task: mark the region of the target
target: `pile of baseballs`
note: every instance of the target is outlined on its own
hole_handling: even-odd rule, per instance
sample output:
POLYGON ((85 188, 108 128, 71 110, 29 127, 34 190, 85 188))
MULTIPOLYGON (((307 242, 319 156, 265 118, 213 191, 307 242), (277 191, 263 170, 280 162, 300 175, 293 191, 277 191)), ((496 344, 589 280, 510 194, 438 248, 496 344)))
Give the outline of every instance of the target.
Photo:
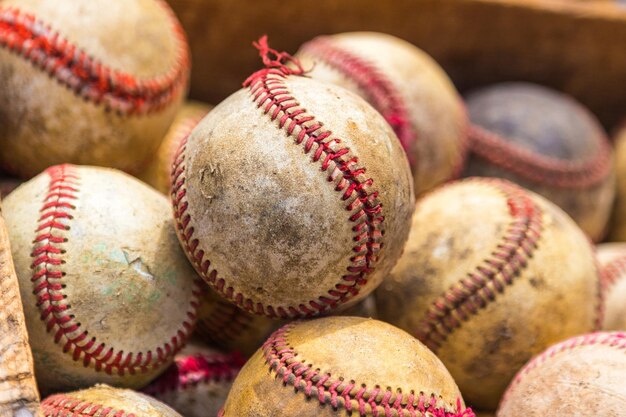
POLYGON ((242 81, 242 88, 215 106, 186 100, 191 59, 185 35, 177 19, 163 0, 91 1, 4 0, 0 2, 0 237, 0 415, 32 416, 267 417, 361 416, 409 417, 534 416, 626 416, 626 243, 595 244, 607 238, 626 241, 626 134, 618 135, 617 156, 601 124, 583 105, 562 93, 528 83, 500 83, 461 96, 440 66, 418 47, 386 34, 365 32, 320 36, 304 44, 294 55, 272 49, 266 36, 253 43, 260 55, 260 69, 242 81))

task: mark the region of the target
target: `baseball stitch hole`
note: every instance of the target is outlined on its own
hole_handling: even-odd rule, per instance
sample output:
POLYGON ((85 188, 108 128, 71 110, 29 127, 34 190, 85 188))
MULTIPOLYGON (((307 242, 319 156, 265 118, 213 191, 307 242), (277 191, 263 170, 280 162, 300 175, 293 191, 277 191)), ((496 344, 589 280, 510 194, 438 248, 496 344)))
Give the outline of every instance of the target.
POLYGON ((121 115, 145 115, 161 110, 176 100, 183 94, 187 82, 189 70, 189 53, 184 32, 169 6, 163 0, 155 0, 167 15, 176 44, 174 64, 165 74, 145 79, 139 79, 130 74, 110 68, 73 44, 50 26, 33 15, 25 12, 16 7, 0 5, 0 47, 22 57, 36 67, 47 73, 49 77, 72 91, 86 102, 102 105, 108 111, 114 111, 121 115))
POLYGON ((78 200, 80 181, 78 169, 71 165, 60 165, 45 170, 50 179, 47 193, 44 199, 33 245, 31 269, 32 273, 31 282, 35 288, 33 292, 37 297, 37 305, 41 313, 40 318, 46 323, 47 332, 54 332, 54 342, 62 345, 62 351, 71 354, 74 361, 82 360, 85 367, 93 365, 97 372, 103 371, 108 374, 116 374, 122 376, 127 373, 145 372, 160 366, 181 349, 185 339, 189 336, 195 316, 200 288, 200 281, 195 279, 187 319, 181 324, 182 328, 160 348, 158 357, 154 358, 149 350, 148 354, 129 352, 126 356, 123 351, 117 352, 111 347, 107 352, 105 343, 96 346, 96 337, 89 338, 88 330, 80 331, 82 325, 71 311, 72 307, 67 301, 67 294, 61 293, 67 285, 59 281, 66 276, 66 272, 59 269, 67 262, 60 257, 66 252, 59 245, 68 241, 67 237, 58 235, 68 230, 62 222, 72 220, 74 216, 68 215, 67 210, 76 210, 76 205, 66 202, 78 200))
POLYGON ((288 91, 285 81, 289 75, 302 75, 304 71, 297 61, 286 53, 280 53, 270 49, 264 36, 256 45, 267 68, 255 73, 245 81, 244 85, 249 91, 254 103, 266 115, 297 144, 303 146, 305 154, 312 153, 311 161, 321 163, 322 172, 328 172, 328 180, 335 184, 335 191, 341 193, 341 201, 349 201, 346 210, 352 213, 348 220, 356 224, 353 229, 357 239, 346 274, 341 277, 343 282, 328 290, 327 294, 297 306, 265 306, 246 297, 231 286, 227 286, 224 278, 217 278, 217 270, 210 270, 211 262, 205 258, 205 250, 198 249, 199 241, 193 237, 195 230, 191 223, 187 200, 185 154, 188 137, 183 138, 176 154, 172 170, 172 199, 178 234, 181 238, 185 251, 196 269, 210 286, 245 310, 272 317, 289 318, 318 315, 348 301, 358 295, 361 287, 367 284, 367 275, 373 272, 383 245, 382 238, 383 222, 382 205, 378 200, 378 191, 371 191, 374 180, 365 176, 365 168, 359 166, 359 159, 351 155, 349 148, 339 146, 341 139, 333 137, 332 131, 322 130, 322 124, 302 109, 299 103, 288 91), (298 69, 292 69, 285 66, 285 61, 291 61, 298 69), (271 54, 280 58, 276 61, 270 61, 271 54))

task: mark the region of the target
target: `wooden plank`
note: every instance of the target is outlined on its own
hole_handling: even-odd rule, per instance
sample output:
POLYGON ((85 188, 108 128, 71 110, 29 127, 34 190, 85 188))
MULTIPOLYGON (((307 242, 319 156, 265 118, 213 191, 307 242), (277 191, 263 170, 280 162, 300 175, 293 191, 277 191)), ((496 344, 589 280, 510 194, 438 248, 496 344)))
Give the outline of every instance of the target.
POLYGON ((626 75, 626 7, 618 2, 607 0, 398 0, 391 2, 372 0, 318 0, 314 2, 286 2, 282 0, 169 0, 189 34, 194 62, 192 81, 192 97, 215 103, 237 89, 246 76, 259 67, 259 60, 250 42, 267 33, 274 48, 295 52, 300 44, 319 34, 364 30, 386 32, 408 40, 430 53, 448 72, 462 91, 483 85, 506 80, 527 80, 547 85, 572 94, 592 109, 607 126, 613 126, 626 112, 626 95, 622 90, 626 75))

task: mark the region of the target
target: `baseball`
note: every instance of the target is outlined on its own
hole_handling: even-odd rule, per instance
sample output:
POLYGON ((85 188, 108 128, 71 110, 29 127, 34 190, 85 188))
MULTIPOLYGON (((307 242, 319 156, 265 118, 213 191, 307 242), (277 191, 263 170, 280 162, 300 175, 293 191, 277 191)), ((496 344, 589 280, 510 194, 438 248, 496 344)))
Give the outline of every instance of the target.
POLYGON ((200 102, 188 101, 181 108, 178 112, 167 133, 163 139, 156 153, 145 170, 138 177, 162 193, 168 195, 170 190, 171 181, 170 181, 172 166, 176 152, 182 139, 188 135, 199 122, 210 110, 211 106, 200 102))
POLYGON ((186 417, 201 417, 216 416, 225 401, 234 379, 245 361, 241 355, 234 353, 228 354, 220 353, 210 348, 195 344, 191 344, 181 351, 176 357, 175 362, 167 371, 145 388, 143 392, 169 405, 186 417))
POLYGON ((188 47, 181 26, 163 0, 132 0, 120 1, 94 0, 79 2, 72 0, 3 0, 0 5, 0 148, 0 166, 13 174, 25 177, 34 176, 51 165, 68 162, 112 167, 137 172, 156 150, 186 93, 189 69, 188 47))
POLYGON ((626 243, 606 243, 597 246, 597 257, 601 267, 601 273, 603 288, 605 309, 603 319, 601 326, 602 330, 626 330, 626 296, 626 243))
POLYGON ((622 125, 615 136, 614 140, 615 148, 616 185, 616 190, 615 203, 612 214, 611 224, 609 230, 609 241, 626 241, 626 125, 622 125))
POLYGON ((281 320, 274 320, 268 317, 254 314, 244 310, 220 296, 213 291, 207 288, 200 299, 197 314, 197 324, 195 334, 206 343, 220 348, 227 352, 236 351, 247 357, 251 356, 256 350, 260 348, 269 335, 285 323, 281 320))
POLYGON ((191 263, 213 289, 245 310, 277 318, 312 316, 352 305, 369 294, 389 271, 399 257, 408 234, 414 200, 411 173, 400 143, 383 117, 360 97, 339 87, 302 76, 304 71, 291 56, 270 49, 263 37, 258 45, 266 67, 252 75, 241 89, 214 108, 181 144, 174 164, 172 195, 178 235, 191 263), (296 65, 295 69, 285 66, 286 61, 296 65))
POLYGON ((517 375, 507 390, 496 414, 497 417, 517 417, 521 415, 529 417, 560 416, 592 416, 615 417, 623 416, 626 403, 626 333, 619 332, 601 332, 575 337, 551 347, 528 363, 517 375))
POLYGON ((167 367, 186 340, 194 323, 200 281, 180 250, 166 197, 130 176, 113 169, 63 165, 52 167, 15 190, 2 204, 12 248, 39 386, 46 392, 86 387, 101 382, 119 386, 137 388, 145 385, 167 367))
POLYGON ((0 206, 0 416, 22 416, 27 417, 40 416, 39 407, 39 394, 36 383, 33 367, 33 361, 23 312, 23 308, 17 279, 12 259, 10 246, 0 206))
POLYGON ((467 97, 468 110, 473 127, 469 131, 471 155, 465 174, 506 178, 544 196, 565 210, 594 241, 600 240, 605 234, 614 198, 615 177, 611 147, 600 123, 588 110, 568 96, 541 86, 523 83, 504 83, 476 91, 467 97))
POLYGON ((309 75, 314 78, 341 86, 361 96, 380 112, 393 128, 408 156, 414 177, 415 194, 419 194, 458 175, 463 167, 466 151, 467 116, 463 102, 451 81, 441 67, 426 53, 409 43, 393 36, 381 33, 367 32, 355 32, 318 37, 304 44, 296 54, 305 69, 311 68, 309 75))
POLYGON ((45 417, 89 416, 106 417, 130 417, 134 416, 141 417, 183 417, 174 410, 149 396, 126 389, 115 388, 102 384, 91 388, 73 392, 53 395, 45 399, 42 403, 42 410, 45 417))
POLYGON ((461 395, 454 381, 439 359, 420 342, 403 331, 378 320, 352 317, 329 317, 310 321, 290 323, 275 332, 244 366, 235 381, 219 417, 245 417, 268 416, 278 417, 383 416, 404 416, 419 415, 455 417, 473 417, 471 410, 465 408, 461 395))
POLYGON ((592 330, 601 313, 600 285, 593 251, 585 235, 563 211, 545 199, 504 180, 471 178, 444 186, 425 196, 417 205, 409 238, 404 253, 393 270, 376 292, 378 312, 380 318, 413 334, 437 354, 455 379, 468 403, 479 409, 493 410, 509 382, 526 361, 550 345, 565 338, 592 330))

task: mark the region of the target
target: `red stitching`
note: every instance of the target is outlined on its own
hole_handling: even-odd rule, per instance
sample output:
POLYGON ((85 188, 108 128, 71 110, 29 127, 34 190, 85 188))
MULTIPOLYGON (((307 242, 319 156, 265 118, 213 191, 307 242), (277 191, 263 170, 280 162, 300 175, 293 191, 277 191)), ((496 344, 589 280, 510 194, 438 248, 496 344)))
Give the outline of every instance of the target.
POLYGON ((33 271, 31 279, 41 314, 40 318, 46 323, 47 331, 54 332, 54 343, 63 344, 63 351, 71 355, 74 361, 82 360, 84 368, 93 363, 96 371, 103 371, 108 374, 124 375, 127 371, 131 374, 157 368, 178 352, 190 334, 196 319, 196 310, 198 306, 199 280, 195 282, 196 286, 186 320, 181 324, 182 328, 167 342, 153 351, 141 352, 129 352, 117 351, 112 347, 108 347, 103 343, 98 344, 96 337, 89 337, 89 330, 81 330, 81 323, 72 315, 70 303, 63 292, 65 286, 62 281, 65 275, 63 254, 65 253, 64 244, 68 241, 65 233, 69 230, 80 186, 80 177, 78 169, 71 165, 58 165, 45 170, 50 178, 47 194, 44 199, 31 255, 33 259, 31 267, 33 271))
POLYGON ((600 132, 594 137, 599 149, 593 157, 582 161, 569 161, 538 154, 517 146, 499 135, 473 124, 469 130, 469 134, 471 151, 479 157, 496 166, 519 176, 531 182, 565 188, 583 188, 595 185, 603 180, 609 175, 611 164, 611 148, 607 138, 600 132))
MULTIPOLYGON (((263 346, 265 361, 269 365, 270 371, 276 374, 275 378, 281 379, 283 384, 293 386, 296 392, 303 393, 310 400, 317 399, 322 407, 330 405, 333 409, 343 408, 350 414, 354 413, 362 417, 369 416, 390 417, 394 416, 413 417, 475 417, 470 407, 463 410, 460 397, 456 402, 456 409, 452 411, 446 410, 445 406, 440 403, 440 398, 435 394, 417 393, 412 390, 409 394, 403 394, 401 388, 393 389, 382 384, 378 384, 373 388, 344 377, 334 377, 329 373, 317 368, 312 363, 298 360, 298 353, 289 343, 287 339, 290 331, 296 324, 290 323, 273 333, 263 346)), ((221 410, 219 416, 223 416, 225 411, 221 410)))
POLYGON ((158 4, 167 12, 177 42, 176 63, 166 74, 147 79, 138 79, 130 74, 110 68, 70 42, 59 33, 33 15, 11 6, 0 6, 0 46, 24 58, 79 96, 96 104, 103 104, 107 110, 112 110, 125 115, 142 115, 157 111, 167 106, 185 90, 189 72, 189 53, 184 32, 170 8, 163 1, 158 0, 158 4))
POLYGON ((107 406, 73 398, 70 394, 57 394, 49 397, 42 401, 41 406, 43 413, 46 417, 91 417, 95 416, 100 417, 140 417, 132 413, 128 413, 123 410, 117 410, 107 406))
POLYGON ((186 356, 176 359, 175 363, 157 379, 141 391, 147 394, 154 396, 181 389, 192 388, 202 384, 226 381, 233 381, 241 368, 245 362, 242 356, 238 352, 227 354, 223 354, 219 353, 207 354, 198 353, 193 355, 186 356))
POLYGON ((626 255, 622 255, 612 260, 603 267, 601 269, 601 279, 603 292, 605 293, 621 278, 626 275, 626 255))
POLYGON ((622 332, 597 332, 575 337, 554 345, 535 357, 522 368, 517 374, 507 389, 500 403, 499 409, 501 409, 509 397, 511 392, 516 388, 525 376, 535 369, 541 366, 550 359, 561 353, 566 352, 579 347, 598 345, 608 346, 626 352, 626 333, 622 332))
POLYGON ((205 339, 211 344, 221 347, 226 347, 229 342, 246 333, 252 324, 254 316, 245 312, 230 302, 224 300, 220 298, 219 300, 212 300, 216 305, 209 316, 199 315, 196 327, 196 333, 205 339))
POLYGON ((542 232, 542 211, 523 189, 505 181, 494 179, 481 179, 473 178, 462 182, 484 183, 495 187, 505 195, 511 219, 502 239, 495 250, 462 280, 452 286, 432 303, 428 311, 418 326, 416 333, 417 338, 435 352, 452 332, 489 303, 495 299, 498 293, 503 293, 507 285, 511 285, 532 256, 542 232))
POLYGON ((418 138, 409 120, 408 110, 401 96, 393 84, 379 68, 374 63, 351 52, 347 49, 334 45, 331 38, 326 36, 320 36, 304 44, 301 48, 302 52, 307 53, 347 76, 365 93, 368 99, 393 128, 403 147, 406 151, 412 166, 416 162, 408 152, 418 138))
MULTIPOLYGON (((172 174, 172 198, 178 232, 186 252, 199 273, 212 288, 245 310, 272 317, 291 318, 317 315, 344 303, 358 294, 361 286, 367 283, 366 275, 373 271, 378 258, 378 253, 382 247, 383 226, 382 206, 378 200, 378 191, 370 191, 374 181, 366 176, 366 169, 360 166, 358 158, 350 154, 349 148, 340 146, 341 139, 334 137, 332 132, 324 129, 323 125, 301 107, 295 97, 291 96, 284 81, 289 76, 300 72, 284 66, 281 62, 268 60, 270 67, 256 72, 245 81, 244 86, 248 88, 254 103, 294 140, 296 144, 303 145, 306 154, 312 154, 311 162, 320 162, 322 171, 328 173, 327 181, 335 183, 335 190, 341 194, 341 199, 346 202, 346 210, 351 213, 347 219, 355 224, 353 228, 355 244, 350 264, 340 283, 316 299, 296 306, 265 306, 238 292, 222 278, 218 278, 216 269, 210 269, 211 263, 206 257, 203 249, 198 248, 199 240, 195 238, 190 216, 187 212, 188 204, 186 197, 185 154, 187 139, 183 139, 174 162, 172 174)), ((259 48, 262 54, 267 47, 266 39, 262 37, 259 48)))

